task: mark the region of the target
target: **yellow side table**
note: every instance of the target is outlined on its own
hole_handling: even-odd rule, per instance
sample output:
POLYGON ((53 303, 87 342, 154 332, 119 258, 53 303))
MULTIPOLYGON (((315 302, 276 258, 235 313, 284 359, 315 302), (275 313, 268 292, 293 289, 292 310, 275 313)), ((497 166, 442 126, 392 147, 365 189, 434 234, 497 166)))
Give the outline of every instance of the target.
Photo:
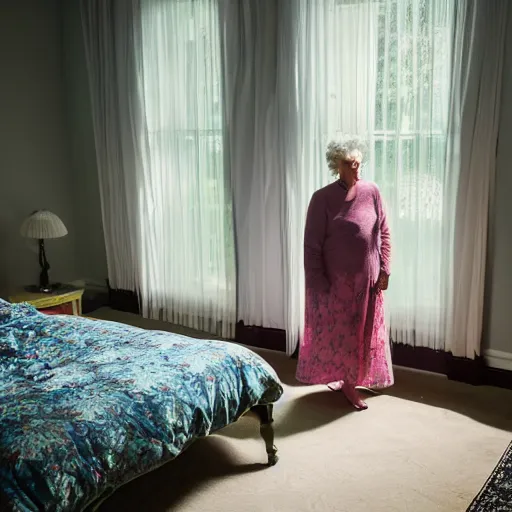
POLYGON ((36 293, 25 291, 24 290, 9 297, 10 303, 17 303, 26 302, 43 312, 49 314, 67 314, 79 316, 82 314, 82 297, 85 290, 66 286, 62 287, 50 293, 36 293))

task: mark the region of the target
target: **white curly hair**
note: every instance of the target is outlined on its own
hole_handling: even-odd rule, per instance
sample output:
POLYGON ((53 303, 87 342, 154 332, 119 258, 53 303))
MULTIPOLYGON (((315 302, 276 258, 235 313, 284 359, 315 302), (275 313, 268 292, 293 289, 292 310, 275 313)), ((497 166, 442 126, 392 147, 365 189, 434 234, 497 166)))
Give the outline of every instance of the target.
POLYGON ((326 158, 328 166, 334 177, 339 175, 340 160, 355 158, 359 160, 362 167, 366 162, 368 149, 366 141, 362 137, 356 136, 350 136, 346 135, 336 139, 331 140, 327 145, 326 158))

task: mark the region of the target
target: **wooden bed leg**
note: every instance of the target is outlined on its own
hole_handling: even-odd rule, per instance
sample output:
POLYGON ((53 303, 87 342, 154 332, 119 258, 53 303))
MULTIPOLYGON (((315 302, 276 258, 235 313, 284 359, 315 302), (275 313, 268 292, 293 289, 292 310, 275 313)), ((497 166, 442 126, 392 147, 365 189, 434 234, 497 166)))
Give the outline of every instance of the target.
POLYGON ((266 450, 268 457, 268 466, 273 466, 278 462, 277 449, 274 443, 274 432, 272 424, 273 422, 273 404, 268 405, 259 405, 252 408, 252 409, 258 416, 260 420, 260 433, 266 445, 266 450))

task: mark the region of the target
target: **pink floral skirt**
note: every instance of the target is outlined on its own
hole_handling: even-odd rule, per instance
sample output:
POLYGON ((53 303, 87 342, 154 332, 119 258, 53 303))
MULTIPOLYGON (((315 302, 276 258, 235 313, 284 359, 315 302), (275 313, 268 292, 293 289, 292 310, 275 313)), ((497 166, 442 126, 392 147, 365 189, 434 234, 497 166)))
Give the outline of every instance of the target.
POLYGON ((310 384, 325 384, 341 381, 354 385, 375 389, 385 388, 393 385, 394 381, 391 361, 389 338, 385 324, 384 305, 384 292, 376 291, 367 278, 355 276, 342 276, 327 294, 308 289, 306 293, 305 330, 300 344, 298 365, 296 377, 299 381, 310 384))

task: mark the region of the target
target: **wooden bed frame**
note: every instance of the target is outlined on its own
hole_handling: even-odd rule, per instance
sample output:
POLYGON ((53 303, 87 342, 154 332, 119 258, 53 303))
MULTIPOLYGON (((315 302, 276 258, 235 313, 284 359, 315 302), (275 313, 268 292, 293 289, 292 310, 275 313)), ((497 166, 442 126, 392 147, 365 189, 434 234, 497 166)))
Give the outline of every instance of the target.
POLYGON ((274 443, 273 414, 273 404, 268 405, 259 405, 252 408, 251 411, 257 415, 260 421, 260 433, 265 443, 268 459, 267 466, 273 466, 278 462, 277 449, 274 443))

